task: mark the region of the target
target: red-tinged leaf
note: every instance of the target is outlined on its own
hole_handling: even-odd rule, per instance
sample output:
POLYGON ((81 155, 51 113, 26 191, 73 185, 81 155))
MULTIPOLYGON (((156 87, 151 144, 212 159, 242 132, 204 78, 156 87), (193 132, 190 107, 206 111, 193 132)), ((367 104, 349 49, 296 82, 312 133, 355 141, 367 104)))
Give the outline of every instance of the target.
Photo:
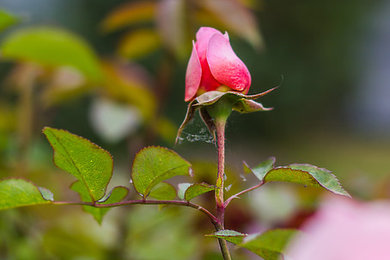
POLYGON ((133 31, 129 32, 121 39, 118 49, 118 53, 123 57, 130 59, 134 59, 142 57, 150 54, 160 47, 161 43, 160 37, 155 30, 143 29, 133 31))
POLYGON ((106 76, 106 80, 103 86, 107 93, 112 99, 129 104, 136 107, 146 121, 153 119, 156 109, 157 101, 155 96, 151 89, 151 79, 148 73, 142 68, 134 64, 121 63, 113 61, 103 63, 103 70, 106 76))
POLYGON ((134 2, 127 3, 118 7, 109 14, 102 22, 101 27, 104 32, 109 32, 134 24, 153 20, 155 16, 156 3, 152 1, 140 1, 134 2))
POLYGON ((160 0, 158 5, 157 14, 157 26, 162 40, 166 47, 179 58, 185 58, 187 51, 185 28, 185 8, 186 0, 160 0))
POLYGON ((261 48, 263 44, 259 29, 254 15, 242 4, 236 0, 200 0, 199 4, 211 12, 221 20, 226 26, 230 30, 241 37, 242 37, 252 44, 255 48, 261 48))

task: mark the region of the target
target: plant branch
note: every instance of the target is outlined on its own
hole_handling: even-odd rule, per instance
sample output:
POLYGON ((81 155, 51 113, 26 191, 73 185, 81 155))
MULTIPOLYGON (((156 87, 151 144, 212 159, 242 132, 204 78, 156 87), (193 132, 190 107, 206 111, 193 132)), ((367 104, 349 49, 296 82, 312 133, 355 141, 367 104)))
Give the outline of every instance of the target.
POLYGON ((217 118, 216 123, 217 140, 218 156, 218 171, 216 185, 216 194, 217 216, 223 228, 224 218, 224 175, 225 153, 225 130, 226 120, 223 119, 219 120, 217 118))
POLYGON ((148 205, 173 205, 184 206, 196 209, 205 214, 211 221, 214 225, 217 224, 218 220, 215 216, 206 209, 205 208, 201 206, 188 201, 172 200, 127 200, 129 201, 124 201, 116 203, 106 204, 100 204, 92 202, 76 202, 58 201, 52 202, 52 204, 57 205, 75 205, 92 206, 98 208, 119 207, 117 206, 135 205, 139 204, 148 205))
MULTIPOLYGON (((224 260, 230 260, 232 259, 227 245, 227 241, 221 238, 218 238, 218 240, 220 247, 222 255, 224 260)), ((218 223, 216 223, 214 224, 216 231, 222 230, 225 228, 218 223)))
POLYGON ((262 181, 260 183, 254 186, 237 193, 228 198, 224 203, 224 207, 226 208, 233 199, 238 198, 239 198, 240 195, 247 193, 262 186, 266 182, 262 181))

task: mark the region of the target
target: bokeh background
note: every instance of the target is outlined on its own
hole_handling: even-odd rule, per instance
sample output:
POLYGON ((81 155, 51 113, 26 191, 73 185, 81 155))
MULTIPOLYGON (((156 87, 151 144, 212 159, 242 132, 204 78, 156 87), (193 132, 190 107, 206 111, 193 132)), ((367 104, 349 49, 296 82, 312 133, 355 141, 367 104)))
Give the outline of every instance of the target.
MULTIPOLYGON (((185 115, 184 88, 185 71, 195 33, 200 26, 211 26, 229 33, 233 48, 250 70, 253 82, 250 93, 257 93, 275 86, 281 87, 260 101, 266 106, 274 107, 273 111, 245 115, 233 114, 228 124, 227 136, 228 194, 251 185, 256 180, 242 173, 242 160, 253 166, 270 156, 276 156, 279 166, 293 162, 314 164, 333 171, 353 197, 363 200, 386 199, 390 198, 390 18, 390 1, 345 0, 311 1, 202 0, 108 1, 84 0, 0 0, 0 177, 24 177, 52 190, 57 200, 78 199, 77 195, 67 188, 73 181, 72 177, 55 168, 51 160, 52 150, 40 131, 45 126, 62 128, 92 140, 113 154, 115 166, 113 184, 129 184, 131 164, 135 153, 145 145, 162 145, 173 149, 193 163, 196 180, 214 183, 216 151, 210 136, 198 117, 185 130, 180 143, 174 146, 176 131, 185 115)), ((204 217, 187 209, 136 206, 112 210, 100 226, 78 207, 59 207, 42 206, 0 212, 0 259, 219 259, 217 242, 202 235, 213 232, 212 227, 204 217)), ((249 233, 257 232, 272 227, 297 227, 314 212, 324 192, 292 185, 268 184, 262 189, 232 203, 227 213, 227 228, 249 233)), ((237 259, 253 259, 253 255, 245 250, 233 250, 237 259)), ((212 207, 214 195, 208 194, 198 199, 200 204, 212 207)), ((181 178, 172 182, 188 181, 181 178)))

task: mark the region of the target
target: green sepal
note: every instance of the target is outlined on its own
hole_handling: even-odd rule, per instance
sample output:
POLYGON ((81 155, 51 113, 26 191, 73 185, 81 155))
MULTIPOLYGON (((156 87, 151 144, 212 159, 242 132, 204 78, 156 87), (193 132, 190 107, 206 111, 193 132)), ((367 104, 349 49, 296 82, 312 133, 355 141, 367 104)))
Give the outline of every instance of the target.
MULTIPOLYGON (((209 91, 199 96, 188 104, 186 115, 184 120, 178 130, 176 138, 176 143, 177 143, 183 130, 188 123, 193 117, 197 109, 199 109, 202 120, 204 121, 208 129, 214 138, 215 141, 215 126, 213 121, 215 116, 209 108, 212 106, 216 107, 219 106, 219 103, 224 103, 224 107, 228 102, 230 109, 242 113, 248 113, 260 111, 269 111, 273 109, 264 107, 261 103, 256 102, 253 100, 263 96, 267 94, 276 89, 277 88, 273 88, 259 94, 251 95, 247 95, 240 93, 232 91, 225 92, 217 91, 209 91)), ((230 110, 228 114, 230 114, 230 110)))

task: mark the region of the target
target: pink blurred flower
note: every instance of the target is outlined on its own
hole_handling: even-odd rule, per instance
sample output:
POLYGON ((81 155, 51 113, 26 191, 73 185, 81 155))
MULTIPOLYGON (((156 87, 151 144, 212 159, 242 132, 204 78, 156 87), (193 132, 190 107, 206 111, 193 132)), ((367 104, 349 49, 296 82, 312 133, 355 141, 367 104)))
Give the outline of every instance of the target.
POLYGON ((227 33, 223 34, 214 28, 206 27, 201 27, 196 34, 196 42, 193 42, 193 48, 186 72, 185 89, 185 101, 193 100, 197 96, 205 92, 215 90, 231 90, 241 92, 245 94, 248 92, 251 84, 251 76, 245 64, 237 57, 232 48, 229 41, 229 37, 227 33))
POLYGON ((390 203, 361 203, 348 199, 332 198, 325 202, 315 216, 306 223, 303 227, 303 234, 297 237, 292 243, 286 254, 290 260, 390 260, 390 203))

